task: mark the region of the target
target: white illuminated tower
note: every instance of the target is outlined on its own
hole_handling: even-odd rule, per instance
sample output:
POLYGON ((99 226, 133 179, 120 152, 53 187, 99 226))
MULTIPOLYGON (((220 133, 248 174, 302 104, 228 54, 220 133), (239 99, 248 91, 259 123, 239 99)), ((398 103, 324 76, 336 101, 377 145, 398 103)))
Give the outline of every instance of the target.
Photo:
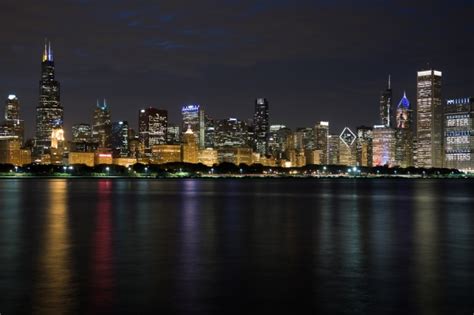
POLYGON ((426 70, 417 72, 417 146, 416 167, 443 167, 443 114, 441 94, 441 86, 442 72, 434 70, 426 70))

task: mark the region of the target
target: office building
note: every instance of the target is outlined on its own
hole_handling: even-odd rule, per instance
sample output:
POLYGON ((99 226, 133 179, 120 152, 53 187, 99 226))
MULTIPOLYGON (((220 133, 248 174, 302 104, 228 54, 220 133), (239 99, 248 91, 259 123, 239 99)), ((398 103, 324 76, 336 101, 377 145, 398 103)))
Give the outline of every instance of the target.
POLYGON ((464 98, 450 99, 446 101, 444 112, 445 140, 445 151, 446 167, 453 168, 468 172, 474 172, 474 127, 473 123, 474 115, 474 97, 466 97, 464 98))
POLYGON ((416 167, 443 167, 443 112, 441 94, 442 72, 434 70, 425 70, 417 72, 417 158, 416 167))
POLYGON ((373 137, 373 128, 371 127, 361 126, 357 127, 356 134, 357 132, 356 147, 356 156, 357 166, 368 167, 372 167, 372 157, 373 151, 372 153, 373 147, 372 143, 373 137))
POLYGON ((372 133, 372 166, 387 166, 391 167, 395 166, 395 155, 396 137, 396 133, 394 128, 390 128, 384 125, 374 125, 372 133))
POLYGON ((152 150, 152 160, 154 164, 162 164, 176 162, 181 162, 182 158, 181 149, 181 144, 156 144, 158 145, 153 145, 152 150))
POLYGON ((151 154, 152 148, 154 145, 167 143, 168 111, 151 107, 144 109, 139 110, 139 136, 140 142, 142 142, 144 146, 145 153, 149 155, 151 154))
POLYGON ((339 136, 340 141, 339 148, 339 154, 338 163, 342 165, 356 165, 356 146, 355 142, 357 137, 348 127, 345 127, 339 136))
POLYGON ((254 120, 253 124, 254 128, 255 143, 254 148, 255 152, 265 155, 267 154, 268 139, 269 129, 269 105, 268 101, 264 98, 258 98, 255 102, 254 120))
POLYGON ((392 122, 392 111, 393 113, 392 104, 392 98, 391 79, 389 75, 387 88, 383 91, 381 92, 380 101, 380 124, 385 126, 388 127, 392 127, 393 123, 392 122))
POLYGON ((197 136, 196 135, 189 126, 187 130, 183 135, 183 141, 181 153, 182 153, 182 162, 189 163, 197 163, 198 161, 198 144, 196 140, 197 136))
POLYGON ((320 121, 315 125, 314 130, 314 149, 319 151, 319 155, 320 153, 319 160, 320 164, 328 164, 328 146, 329 126, 329 122, 327 121, 320 121))
POLYGON ((92 131, 92 135, 93 141, 97 143, 99 148, 103 149, 102 150, 111 148, 111 134, 112 130, 111 117, 110 109, 105 99, 101 105, 98 100, 94 111, 92 131))
POLYGON ((0 135, 5 136, 11 136, 16 137, 22 145, 24 141, 24 121, 20 119, 20 104, 18 99, 15 94, 10 94, 7 98, 5 105, 4 122, 0 126, 0 135))
POLYGON ((129 137, 129 126, 127 121, 120 121, 116 122, 113 122, 111 128, 111 144, 113 156, 115 159, 120 157, 124 158, 129 156, 129 145, 128 141, 129 137))
POLYGON ((395 165, 402 167, 409 167, 414 166, 413 159, 413 149, 412 110, 410 106, 410 102, 406 96, 405 92, 397 107, 396 112, 396 132, 395 161, 395 165))
POLYGON ((36 109, 36 125, 35 150, 35 155, 38 156, 48 152, 51 142, 52 129, 56 127, 63 128, 63 108, 60 101, 60 84, 55 78, 55 66, 52 49, 50 43, 45 44, 42 58, 41 71, 41 78, 39 84, 40 88, 39 103, 36 109))
POLYGON ((200 105, 186 105, 182 107, 182 132, 184 133, 188 130, 189 126, 196 136, 196 141, 201 149, 205 147, 205 118, 204 111, 200 105))

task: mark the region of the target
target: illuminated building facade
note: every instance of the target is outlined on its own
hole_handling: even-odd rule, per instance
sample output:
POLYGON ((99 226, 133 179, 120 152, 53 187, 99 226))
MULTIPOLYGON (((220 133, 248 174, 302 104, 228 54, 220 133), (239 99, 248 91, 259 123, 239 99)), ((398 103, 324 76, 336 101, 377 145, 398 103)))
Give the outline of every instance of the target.
POLYGON ((315 125, 314 130, 314 148, 316 151, 317 149, 320 154, 319 159, 319 163, 322 164, 328 164, 328 146, 329 126, 329 122, 327 121, 320 121, 315 125))
POLYGON ((374 125, 372 133, 372 166, 388 166, 390 167, 395 166, 395 155, 396 137, 396 133, 395 129, 388 127, 384 125, 374 125))
POLYGON ((474 128, 473 124, 474 114, 474 98, 470 97, 465 98, 451 99, 446 101, 444 113, 445 141, 445 151, 446 167, 450 168, 454 168, 469 172, 474 172, 474 128))
POLYGON ((10 94, 7 98, 5 105, 5 110, 4 121, 0 127, 0 135, 5 136, 11 136, 15 137, 19 140, 21 144, 23 144, 24 138, 24 121, 20 119, 20 104, 18 99, 16 95, 10 94))
POLYGON ((70 152, 68 156, 68 164, 70 165, 79 164, 83 164, 92 167, 95 165, 95 153, 91 152, 70 152))
POLYGON ((339 135, 334 135, 329 134, 328 137, 328 163, 326 164, 333 165, 338 165, 339 163, 339 154, 340 140, 339 135))
POLYGON ((167 110, 158 109, 150 107, 146 109, 141 109, 139 112, 139 140, 144 144, 145 153, 149 155, 151 154, 153 145, 162 144, 166 144, 167 142, 168 114, 167 110))
POLYGON ((416 167, 443 167, 443 113, 441 93, 442 72, 434 70, 426 70, 417 72, 417 158, 416 167))
POLYGON ((214 166, 213 165, 218 163, 218 151, 214 149, 210 148, 205 148, 207 149, 199 150, 198 157, 198 162, 210 167, 214 166))
POLYGON ((291 134, 291 130, 284 125, 271 125, 269 130, 268 145, 268 153, 276 159, 280 159, 283 158, 283 153, 286 149, 286 145, 287 139, 291 134))
POLYGON ((72 126, 72 141, 75 142, 87 142, 91 141, 92 135, 92 128, 90 124, 80 123, 81 124, 76 124, 72 126))
POLYGON ((357 165, 364 167, 372 167, 373 142, 372 144, 373 136, 373 127, 359 126, 361 127, 357 127, 356 134, 357 132, 356 147, 356 151, 357 151, 356 155, 357 165))
POLYGON ((392 98, 391 79, 389 75, 387 88, 382 92, 381 91, 380 102, 380 121, 381 125, 383 125, 387 127, 392 127, 392 111, 393 113, 392 104, 392 98))
POLYGON ((55 80, 55 67, 52 49, 50 43, 45 44, 42 58, 41 71, 41 78, 39 84, 39 104, 36 108, 36 128, 35 151, 36 155, 41 155, 49 150, 51 142, 52 129, 55 127, 63 128, 63 108, 60 102, 60 86, 59 82, 55 80))
POLYGON ((226 119, 218 120, 215 122, 214 141, 214 148, 231 147, 241 147, 250 146, 247 140, 247 133, 248 125, 243 121, 239 120, 236 118, 230 118, 226 119))
POLYGON ((215 144, 216 121, 216 120, 212 118, 207 115, 205 115, 205 148, 214 148, 215 144))
POLYGON ((204 148, 205 144, 205 118, 204 111, 200 105, 186 105, 182 107, 182 131, 183 133, 188 130, 188 126, 195 132, 196 136, 196 140, 200 148, 204 148))
POLYGON ((189 126, 187 130, 183 135, 182 154, 182 162, 189 163, 197 163, 198 161, 198 145, 196 140, 197 136, 194 133, 190 127, 189 126))
POLYGON ((180 126, 168 123, 167 130, 167 136, 166 134, 167 140, 167 144, 180 144, 181 140, 180 126))
POLYGON ((347 127, 345 127, 339 136, 340 143, 339 146, 339 154, 338 163, 342 165, 355 165, 356 161, 356 143, 355 143, 357 136, 347 127))
POLYGON ((412 110, 410 106, 410 102, 406 96, 405 92, 397 107, 396 112, 396 136, 395 159, 395 165, 402 167, 409 167, 414 166, 413 157, 413 149, 412 110))
POLYGON ((90 124, 80 123, 81 124, 76 124, 72 126, 72 136, 71 151, 78 152, 93 152, 98 148, 98 143, 93 141, 92 136, 92 127, 90 124))
POLYGON ((259 153, 262 155, 266 155, 268 146, 269 122, 269 104, 266 98, 259 98, 255 100, 254 122, 253 121, 254 129, 255 143, 254 148, 255 152, 259 153))
POLYGON ((181 156, 181 144, 159 144, 157 145, 153 145, 152 150, 152 159, 153 163, 158 164, 170 163, 175 162, 181 162, 182 157, 181 156))
POLYGON ((253 152, 252 148, 225 147, 227 148, 222 148, 218 149, 218 159, 219 163, 225 162, 232 163, 236 165, 243 164, 251 165, 253 161, 253 152))
POLYGON ((93 120, 92 133, 93 141, 97 143, 99 148, 106 149, 104 148, 111 149, 111 115, 109 106, 107 104, 105 98, 101 105, 98 100, 94 112, 93 120))
POLYGON ((113 156, 114 158, 123 157, 129 157, 129 145, 128 141, 129 135, 129 126, 127 121, 119 121, 117 122, 113 122, 111 128, 111 144, 113 156))

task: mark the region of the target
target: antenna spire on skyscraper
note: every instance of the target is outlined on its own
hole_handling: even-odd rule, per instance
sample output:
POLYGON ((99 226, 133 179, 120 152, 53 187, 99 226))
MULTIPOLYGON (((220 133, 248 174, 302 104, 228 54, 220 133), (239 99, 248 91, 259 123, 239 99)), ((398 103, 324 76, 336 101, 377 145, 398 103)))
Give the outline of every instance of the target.
POLYGON ((44 49, 42 57, 42 60, 43 62, 48 60, 48 51, 47 40, 45 37, 44 44, 44 49))
POLYGON ((391 89, 391 76, 389 73, 388 80, 388 89, 391 89))
POLYGON ((49 40, 48 43, 48 61, 53 61, 53 54, 51 46, 51 42, 49 40))

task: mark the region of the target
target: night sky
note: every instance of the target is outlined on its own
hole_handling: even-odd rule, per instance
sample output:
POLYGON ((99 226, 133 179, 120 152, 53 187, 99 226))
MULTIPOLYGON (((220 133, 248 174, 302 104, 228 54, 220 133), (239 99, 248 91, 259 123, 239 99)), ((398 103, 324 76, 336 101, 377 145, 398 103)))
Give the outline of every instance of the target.
POLYGON ((134 128, 137 124, 138 109, 147 106, 168 109, 171 122, 180 122, 180 107, 189 103, 201 104, 210 116, 216 118, 237 117, 243 119, 252 117, 255 97, 266 97, 270 103, 271 124, 283 123, 292 128, 314 125, 318 120, 330 120, 332 133, 339 133, 344 126, 372 125, 378 123, 378 104, 380 91, 385 88, 388 74, 392 74, 392 84, 396 104, 406 89, 408 98, 415 104, 416 71, 425 68, 427 63, 443 73, 443 93, 446 98, 474 95, 474 0, 426 1, 342 1, 336 0, 314 1, 279 0, 257 1, 220 0, 166 1, 116 0, 26 1, 1 0, 0 7, 0 95, 3 100, 12 92, 20 98, 28 136, 33 136, 35 108, 38 103, 38 86, 42 48, 45 36, 51 40, 55 57, 57 78, 61 84, 61 98, 65 111, 66 134, 70 135, 71 124, 91 121, 96 99, 105 97, 111 107, 113 120, 128 120, 134 128))

